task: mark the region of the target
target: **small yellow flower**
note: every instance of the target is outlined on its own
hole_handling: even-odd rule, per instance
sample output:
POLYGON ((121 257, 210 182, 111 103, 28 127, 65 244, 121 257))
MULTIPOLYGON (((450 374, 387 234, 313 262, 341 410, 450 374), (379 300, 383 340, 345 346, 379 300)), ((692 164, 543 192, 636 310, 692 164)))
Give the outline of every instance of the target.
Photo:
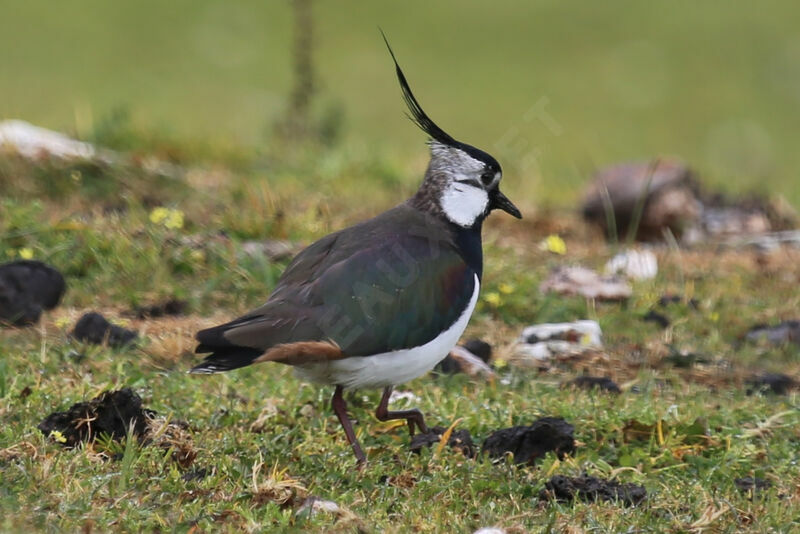
POLYGON ((715 311, 710 314, 710 318, 712 322, 718 322, 720 317, 718 312, 715 311))
POLYGON ((67 442, 67 438, 63 435, 61 431, 57 430, 52 430, 49 436, 49 437, 53 439, 55 441, 59 443, 65 443, 67 442))
POLYGON ((190 256, 191 260, 195 262, 200 263, 204 262, 206 258, 205 252, 201 250, 191 250, 190 256))
POLYGON ((164 224, 167 228, 172 229, 181 229, 184 225, 184 213, 179 210, 171 210, 164 224))
POLYGON ((540 247, 541 250, 545 250, 555 254, 562 255, 566 254, 566 244, 563 239, 559 236, 554 234, 550 234, 546 239, 541 242, 540 247))
POLYGON ((498 307, 501 303, 502 299, 499 293, 495 292, 489 292, 484 296, 484 300, 490 305, 494 307, 498 307))
POLYGON ((69 317, 67 316, 63 316, 61 317, 60 317, 55 320, 55 324, 59 329, 63 329, 67 327, 70 323, 71 322, 69 317))
POLYGON ((166 207, 155 207, 151 212, 149 216, 150 221, 154 224, 160 224, 168 217, 169 211, 166 207))
POLYGON ((499 370, 505 368, 508 364, 508 363, 505 359, 499 358, 497 358, 493 360, 494 367, 499 370))
POLYGON ((149 218, 152 223, 158 225, 162 225, 169 229, 181 229, 184 225, 184 214, 181 210, 168 208, 161 206, 153 209, 150 213, 149 218))
POLYGON ((28 260, 33 258, 34 253, 32 249, 28 247, 25 247, 18 250, 20 258, 28 260))
POLYGON ((498 290, 502 293, 505 294, 509 294, 513 293, 515 289, 514 285, 507 283, 502 283, 498 286, 498 290))

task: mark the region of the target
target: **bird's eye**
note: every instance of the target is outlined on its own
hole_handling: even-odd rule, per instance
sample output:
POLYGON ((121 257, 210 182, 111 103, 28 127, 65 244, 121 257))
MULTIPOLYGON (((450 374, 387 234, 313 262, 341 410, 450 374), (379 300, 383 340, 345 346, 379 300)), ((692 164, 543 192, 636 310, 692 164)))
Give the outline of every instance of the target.
POLYGON ((493 172, 485 172, 481 177, 481 181, 485 187, 491 184, 495 177, 495 173, 493 172))

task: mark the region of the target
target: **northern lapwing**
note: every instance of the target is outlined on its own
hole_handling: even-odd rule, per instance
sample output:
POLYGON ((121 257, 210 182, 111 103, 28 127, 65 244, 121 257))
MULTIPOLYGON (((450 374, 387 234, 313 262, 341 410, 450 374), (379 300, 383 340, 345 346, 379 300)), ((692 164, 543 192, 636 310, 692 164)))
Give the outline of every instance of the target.
POLYGON ((421 186, 412 198, 372 219, 328 235, 303 250, 290 262, 264 305, 228 323, 198 332, 196 353, 209 354, 191 373, 219 373, 265 361, 292 365, 300 379, 336 386, 331 404, 361 465, 366 460, 347 413, 342 391, 352 388, 384 388, 376 414, 378 420, 405 419, 413 436, 415 427, 428 432, 420 410, 389 411, 388 404, 393 387, 428 372, 451 351, 464 331, 478 300, 483 264, 481 234, 482 222, 496 208, 521 219, 519 209, 498 189, 502 174, 500 165, 490 154, 454 139, 431 120, 415 98, 387 41, 411 120, 430 136, 430 161, 421 186))

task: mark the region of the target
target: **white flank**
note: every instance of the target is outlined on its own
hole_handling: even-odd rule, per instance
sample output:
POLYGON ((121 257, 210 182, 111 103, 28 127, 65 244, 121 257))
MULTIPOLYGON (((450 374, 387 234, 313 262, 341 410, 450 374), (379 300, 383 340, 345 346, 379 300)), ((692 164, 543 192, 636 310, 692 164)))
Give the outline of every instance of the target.
POLYGON ((487 193, 483 188, 463 183, 451 182, 443 192, 440 201, 440 205, 446 216, 454 223, 464 227, 471 227, 475 222, 485 211, 489 202, 489 198, 487 193))
POLYGON ((401 384, 428 372, 452 350, 465 330, 477 302, 480 284, 476 274, 473 294, 468 305, 453 325, 431 341, 422 346, 364 357, 352 357, 339 360, 301 365, 294 368, 298 378, 312 382, 340 385, 346 388, 375 388, 401 384))

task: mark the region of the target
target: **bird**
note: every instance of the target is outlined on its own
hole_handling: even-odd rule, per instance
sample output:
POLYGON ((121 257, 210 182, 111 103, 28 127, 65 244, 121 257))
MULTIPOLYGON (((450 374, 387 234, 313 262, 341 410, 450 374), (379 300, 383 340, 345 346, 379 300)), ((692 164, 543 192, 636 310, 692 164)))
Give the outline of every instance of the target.
POLYGON ((263 305, 231 321, 196 333, 196 353, 207 355, 190 373, 205 374, 224 372, 262 362, 273 362, 290 365, 301 380, 335 387, 330 406, 340 422, 359 466, 366 465, 366 456, 354 432, 343 394, 349 389, 384 388, 375 415, 379 421, 405 419, 412 437, 416 431, 429 432, 419 409, 391 411, 387 408, 394 387, 427 373, 454 348, 465 329, 477 303, 483 271, 482 224, 491 211, 501 210, 521 220, 520 210, 499 190, 503 170, 497 160, 485 151, 456 140, 430 119, 415 97, 385 35, 384 37, 410 118, 429 138, 430 159, 419 189, 411 198, 371 219, 329 234, 305 248, 290 261, 263 305))

